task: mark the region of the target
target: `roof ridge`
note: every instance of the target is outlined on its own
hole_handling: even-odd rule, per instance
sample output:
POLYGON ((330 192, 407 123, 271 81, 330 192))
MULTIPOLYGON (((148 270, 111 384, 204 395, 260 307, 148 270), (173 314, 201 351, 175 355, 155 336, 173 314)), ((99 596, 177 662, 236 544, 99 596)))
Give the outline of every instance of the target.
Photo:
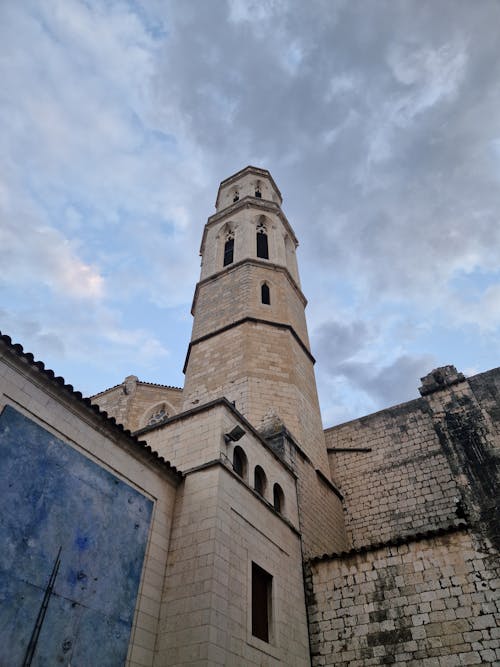
MULTIPOLYGON (((144 381, 138 379, 137 384, 160 387, 164 388, 171 389, 182 392, 184 388, 178 387, 171 385, 167 385, 159 383, 144 381)), ((101 391, 91 395, 90 398, 94 398, 114 389, 123 386, 124 382, 122 382, 102 390, 101 391)))

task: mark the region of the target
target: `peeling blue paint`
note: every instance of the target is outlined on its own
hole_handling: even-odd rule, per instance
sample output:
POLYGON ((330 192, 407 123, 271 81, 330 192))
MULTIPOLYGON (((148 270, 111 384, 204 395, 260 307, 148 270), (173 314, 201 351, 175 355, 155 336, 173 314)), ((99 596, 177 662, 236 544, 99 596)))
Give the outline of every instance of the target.
POLYGON ((10 667, 22 663, 57 551, 62 546, 61 565, 35 654, 34 665, 41 667, 60 665, 75 667, 118 667, 125 662, 151 518, 153 503, 142 494, 8 405, 0 415, 0 611, 0 667, 10 667))

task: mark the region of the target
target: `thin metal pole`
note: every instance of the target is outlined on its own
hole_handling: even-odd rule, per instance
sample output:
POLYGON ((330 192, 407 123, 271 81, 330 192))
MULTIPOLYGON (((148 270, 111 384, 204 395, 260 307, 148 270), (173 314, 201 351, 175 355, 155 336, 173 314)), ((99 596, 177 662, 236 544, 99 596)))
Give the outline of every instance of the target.
POLYGON ((60 558, 62 547, 59 547, 59 549, 51 574, 48 585, 47 585, 42 602, 28 646, 22 667, 31 667, 32 662, 38 642, 40 634, 54 586, 60 564, 60 558))

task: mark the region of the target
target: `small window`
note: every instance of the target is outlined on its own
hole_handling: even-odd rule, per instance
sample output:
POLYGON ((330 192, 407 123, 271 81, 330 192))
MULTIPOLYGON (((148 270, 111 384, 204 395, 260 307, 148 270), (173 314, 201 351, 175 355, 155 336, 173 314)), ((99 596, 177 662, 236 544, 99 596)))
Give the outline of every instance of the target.
POLYGON ((234 255, 234 238, 231 237, 226 240, 224 248, 224 260, 223 267, 233 263, 234 255))
POLYGON ((271 301, 270 300, 270 289, 267 283, 263 283, 261 287, 261 300, 263 304, 270 305, 271 301))
POLYGON ((147 426, 156 424, 162 421, 168 417, 168 412, 167 414, 165 403, 154 408, 150 414, 147 420, 147 426))
POLYGON ((267 234, 264 227, 257 230, 257 257, 267 259, 269 258, 268 247, 268 239, 267 234))
POLYGON ((279 484, 275 483, 273 487, 273 504, 276 511, 283 514, 284 508, 284 494, 279 484))
POLYGON ((255 189, 255 197, 260 198, 262 198, 262 194, 259 185, 257 185, 255 189))
POLYGON ((237 191, 235 191, 233 195, 233 203, 238 201, 239 199, 239 192, 237 191))
POLYGON ((269 642, 270 638, 270 627, 272 619, 272 581, 273 577, 256 563, 252 562, 252 635, 265 642, 269 642))
POLYGON ((235 473, 243 479, 246 479, 247 460, 243 449, 239 446, 235 446, 233 453, 233 469, 235 473))
POLYGON ((254 473, 254 490, 262 496, 264 496, 266 485, 266 477, 263 469, 258 465, 256 465, 254 473))

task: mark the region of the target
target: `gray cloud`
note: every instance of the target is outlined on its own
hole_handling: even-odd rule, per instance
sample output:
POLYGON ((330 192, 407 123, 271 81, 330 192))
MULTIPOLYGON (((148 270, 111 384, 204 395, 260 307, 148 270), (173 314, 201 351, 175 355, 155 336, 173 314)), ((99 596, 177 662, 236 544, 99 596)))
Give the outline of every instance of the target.
POLYGON ((361 321, 346 323, 335 321, 329 321, 322 324, 314 333, 314 348, 324 367, 334 374, 337 372, 340 364, 351 358, 363 349, 369 342, 372 338, 365 322, 361 321))
POLYGON ((369 397, 373 410, 415 398, 418 394, 419 378, 436 366, 436 359, 431 355, 412 355, 407 353, 390 355, 380 344, 379 336, 362 320, 347 322, 329 320, 315 330, 312 338, 314 351, 317 357, 320 375, 326 392, 334 390, 334 396, 324 397, 325 403, 335 400, 335 385, 339 382, 346 383, 349 390, 360 391, 369 397))
MULTIPOLYGON (((335 400, 348 402, 351 414, 408 397, 428 359, 441 356, 422 332, 441 325, 468 367, 477 363, 463 337, 464 326, 490 338, 480 338, 495 357, 500 321, 498 261, 500 193, 500 84, 498 77, 500 4, 493 0, 476 3, 460 0, 402 2, 239 0, 89 4, 78 0, 49 0, 45 3, 4 3, 0 8, 2 98, 0 104, 2 172, 0 187, 2 289, 12 296, 3 305, 17 334, 35 341, 37 336, 55 334, 90 359, 102 348, 103 371, 128 364, 134 348, 150 351, 149 358, 166 358, 161 342, 171 329, 182 341, 188 337, 189 317, 180 325, 176 307, 187 312, 198 269, 197 250, 204 220, 212 212, 217 182, 250 162, 269 168, 285 196, 284 208, 301 241, 300 260, 318 352, 318 369, 328 389, 335 382, 335 400), (73 329, 65 314, 82 301, 82 293, 92 295, 73 329), (38 331, 21 326, 20 303, 37 315, 38 331), (473 304, 463 283, 475 285, 473 304)), ((171 358, 154 379, 162 383, 182 360, 171 358)))
POLYGON ((413 357, 409 355, 403 355, 396 358, 393 362, 386 366, 378 367, 373 364, 354 362, 345 362, 339 366, 338 373, 343 376, 354 385, 370 396, 376 406, 380 408, 410 400, 418 396, 419 379, 433 368, 435 361, 431 355, 413 357))

